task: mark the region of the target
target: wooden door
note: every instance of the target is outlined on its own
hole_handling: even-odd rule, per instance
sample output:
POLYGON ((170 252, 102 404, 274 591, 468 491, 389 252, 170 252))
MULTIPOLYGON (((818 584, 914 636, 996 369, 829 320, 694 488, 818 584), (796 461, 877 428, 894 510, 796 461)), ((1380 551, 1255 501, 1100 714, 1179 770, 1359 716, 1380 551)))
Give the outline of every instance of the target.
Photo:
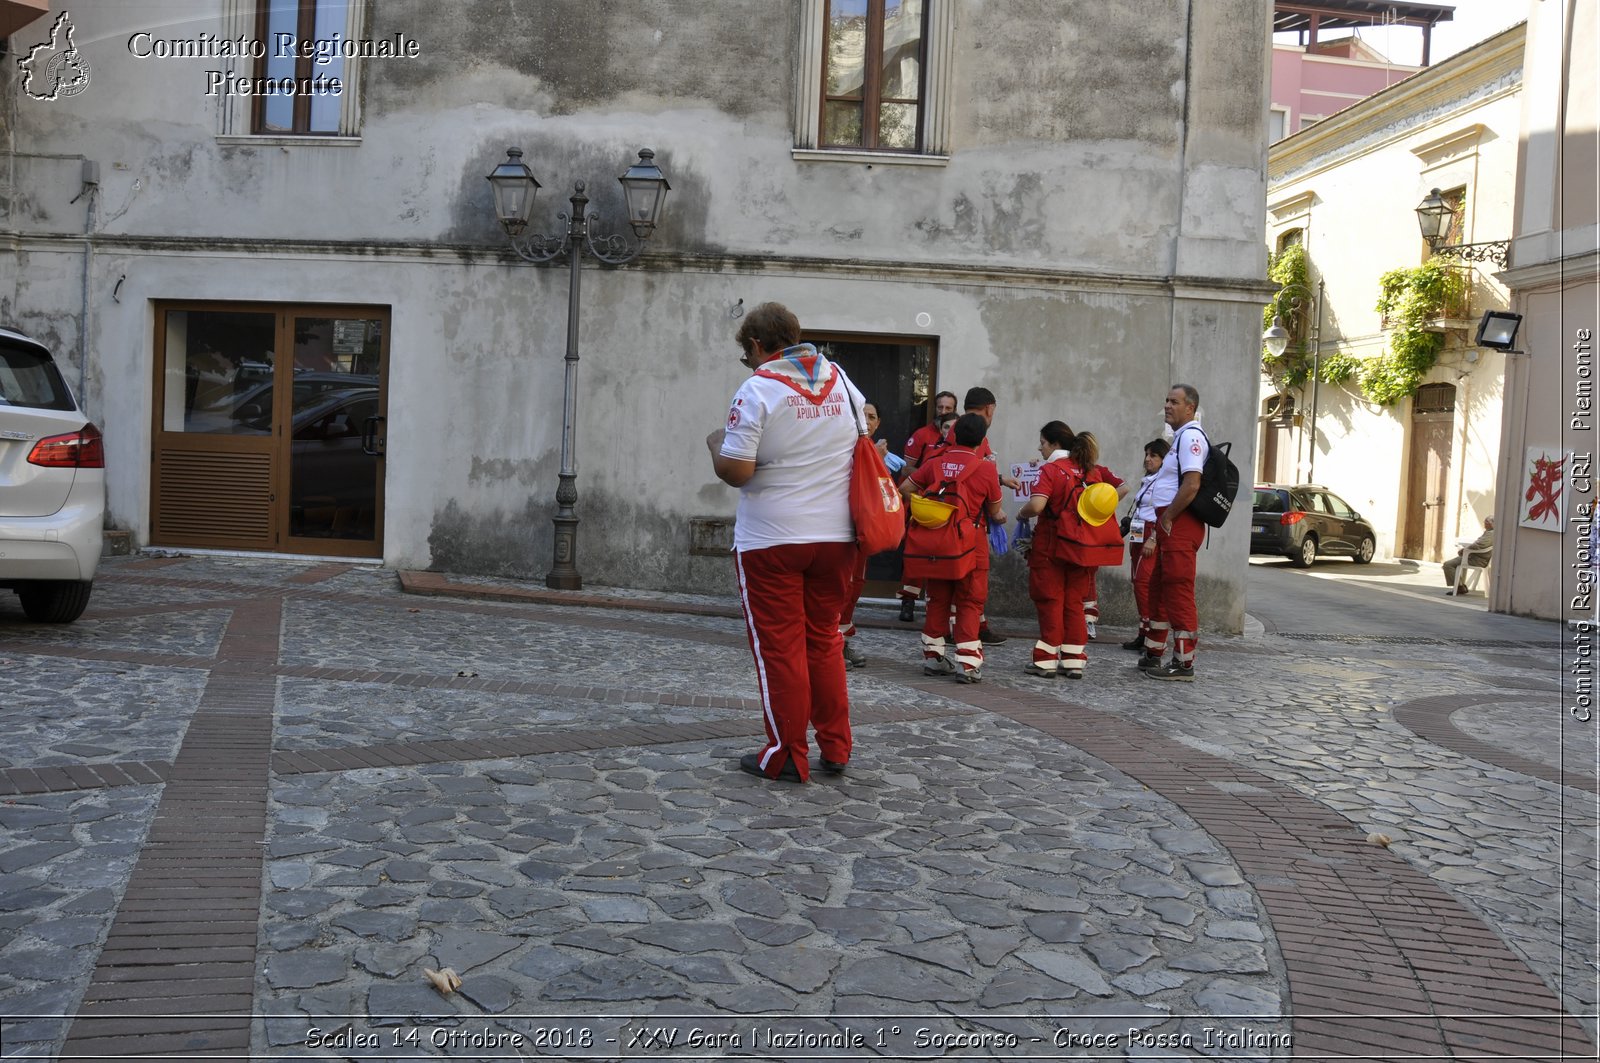
POLYGON ((1261 443, 1259 451, 1257 483, 1278 484, 1292 484, 1297 481, 1298 472, 1294 467, 1296 451, 1293 434, 1294 420, 1294 405, 1292 397, 1276 396, 1262 403, 1261 432, 1261 443))
POLYGON ((258 304, 159 304, 156 313, 154 410, 152 438, 151 545, 256 550, 376 557, 382 554, 383 425, 389 311, 370 307, 286 307, 258 304))
POLYGON ((1427 385, 1419 390, 1413 401, 1406 521, 1402 556, 1436 562, 1441 561, 1445 526, 1445 505, 1450 474, 1454 432, 1454 385, 1427 385))

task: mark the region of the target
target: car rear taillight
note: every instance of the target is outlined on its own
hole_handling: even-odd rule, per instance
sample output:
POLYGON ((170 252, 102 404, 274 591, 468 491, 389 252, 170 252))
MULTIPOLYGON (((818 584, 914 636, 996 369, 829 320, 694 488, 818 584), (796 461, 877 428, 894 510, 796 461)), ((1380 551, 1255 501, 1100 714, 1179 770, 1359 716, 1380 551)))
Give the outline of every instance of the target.
POLYGON ((102 433, 91 422, 77 432, 43 438, 34 445, 27 459, 28 463, 38 466, 53 468, 105 468, 102 433))
POLYGON ((1304 511, 1291 511, 1280 516, 1280 525, 1287 526, 1292 525, 1301 521, 1306 517, 1304 511))

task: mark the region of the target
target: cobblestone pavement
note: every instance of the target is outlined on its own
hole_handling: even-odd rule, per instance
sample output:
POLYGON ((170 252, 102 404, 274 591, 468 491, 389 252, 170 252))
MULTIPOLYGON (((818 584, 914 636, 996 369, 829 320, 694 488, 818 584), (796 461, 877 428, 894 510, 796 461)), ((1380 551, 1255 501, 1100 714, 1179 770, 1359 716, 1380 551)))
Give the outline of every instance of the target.
POLYGON ((195 557, 108 562, 87 615, 69 628, 26 624, 12 598, 0 599, 0 949, 0 1053, 9 1058, 212 1057, 264 1059, 771 1058, 1226 1058, 1594 1055, 1597 862, 1595 736, 1563 711, 1560 630, 1530 640, 1522 621, 1503 638, 1367 637, 1334 630, 1204 641, 1194 685, 1149 683, 1105 631, 1082 684, 1024 678, 1027 638, 991 649, 987 681, 976 688, 920 676, 914 630, 864 608, 858 644, 872 661, 849 677, 858 743, 849 773, 799 786, 766 783, 729 769, 759 736, 757 693, 741 623, 722 599, 595 591, 567 596, 497 582, 408 574, 350 565, 195 557), (455 970, 460 990, 443 996, 425 981, 424 968, 455 970))

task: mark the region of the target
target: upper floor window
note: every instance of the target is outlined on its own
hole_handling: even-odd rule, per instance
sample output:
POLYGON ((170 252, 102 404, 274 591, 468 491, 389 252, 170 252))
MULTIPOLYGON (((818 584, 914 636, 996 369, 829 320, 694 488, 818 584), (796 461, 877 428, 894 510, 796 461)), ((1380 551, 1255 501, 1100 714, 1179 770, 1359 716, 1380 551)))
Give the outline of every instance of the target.
POLYGON ((827 0, 823 83, 822 146, 914 152, 922 150, 921 109, 925 66, 926 14, 925 0, 827 0))
POLYGON ((948 161, 955 20, 953 0, 798 0, 803 35, 796 73, 795 158, 814 160, 899 161, 909 164, 940 165, 948 161))
POLYGON ((1466 188, 1463 186, 1440 192, 1440 198, 1451 212, 1447 230, 1443 235, 1440 243, 1445 246, 1463 244, 1465 240, 1466 227, 1465 222, 1466 188))
POLYGON ((1274 107, 1269 110, 1269 120, 1268 139, 1269 143, 1274 143, 1288 135, 1290 113, 1287 109, 1274 107))
POLYGON ((318 56, 315 43, 348 33, 350 16, 350 0, 262 0, 257 13, 257 39, 263 43, 266 54, 256 62, 256 76, 285 84, 292 81, 298 91, 257 95, 254 100, 251 129, 256 134, 286 134, 337 135, 342 132, 343 92, 354 91, 346 70, 347 59, 338 55, 318 56), (328 81, 339 80, 344 87, 340 95, 298 90, 319 77, 328 81), (285 49, 281 43, 292 40, 293 46, 285 49))

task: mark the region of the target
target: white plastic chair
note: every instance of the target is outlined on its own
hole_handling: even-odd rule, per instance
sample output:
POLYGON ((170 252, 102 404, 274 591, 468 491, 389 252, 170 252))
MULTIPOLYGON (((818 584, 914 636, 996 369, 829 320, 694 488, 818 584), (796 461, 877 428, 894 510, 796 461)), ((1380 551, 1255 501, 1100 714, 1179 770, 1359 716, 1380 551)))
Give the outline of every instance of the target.
POLYGON ((1454 595, 1458 597, 1475 590, 1489 566, 1474 566, 1469 563, 1476 556, 1492 556, 1492 550, 1469 551, 1464 549, 1460 556, 1460 562, 1456 570, 1454 589, 1454 595))

